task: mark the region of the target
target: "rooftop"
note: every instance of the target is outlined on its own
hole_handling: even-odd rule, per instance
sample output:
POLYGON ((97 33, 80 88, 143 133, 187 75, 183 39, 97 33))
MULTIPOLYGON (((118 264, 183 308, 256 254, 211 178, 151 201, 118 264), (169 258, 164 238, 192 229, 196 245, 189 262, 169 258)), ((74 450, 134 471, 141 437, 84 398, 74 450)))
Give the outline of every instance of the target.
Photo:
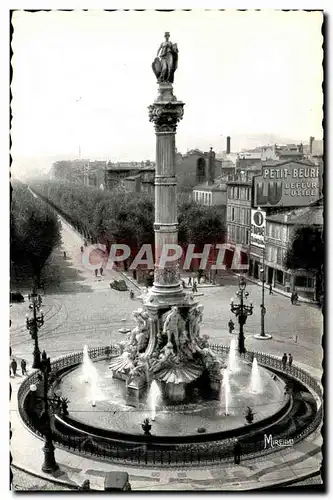
POLYGON ((298 209, 296 209, 286 213, 280 213, 273 215, 267 216, 266 220, 270 222, 276 222, 285 224, 290 225, 300 225, 323 226, 323 205, 316 205, 312 204, 310 206, 298 209))
POLYGON ((198 190, 205 191, 224 191, 226 190, 226 186, 225 181, 223 178, 216 178, 213 184, 208 184, 208 182, 203 183, 199 185, 196 185, 193 189, 193 191, 198 190))

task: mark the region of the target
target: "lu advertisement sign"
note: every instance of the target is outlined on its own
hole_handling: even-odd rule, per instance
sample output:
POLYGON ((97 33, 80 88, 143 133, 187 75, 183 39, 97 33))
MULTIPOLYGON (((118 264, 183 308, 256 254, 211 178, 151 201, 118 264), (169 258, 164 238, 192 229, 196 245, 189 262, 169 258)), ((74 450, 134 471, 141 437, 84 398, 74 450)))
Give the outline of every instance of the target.
POLYGON ((254 177, 254 207, 282 207, 307 206, 320 198, 320 178, 321 172, 319 167, 312 164, 293 162, 295 161, 276 165, 263 166, 262 175, 254 177))
POLYGON ((256 247, 264 248, 265 244, 264 243, 265 236, 266 218, 266 213, 258 209, 251 209, 251 245, 258 246, 256 247))

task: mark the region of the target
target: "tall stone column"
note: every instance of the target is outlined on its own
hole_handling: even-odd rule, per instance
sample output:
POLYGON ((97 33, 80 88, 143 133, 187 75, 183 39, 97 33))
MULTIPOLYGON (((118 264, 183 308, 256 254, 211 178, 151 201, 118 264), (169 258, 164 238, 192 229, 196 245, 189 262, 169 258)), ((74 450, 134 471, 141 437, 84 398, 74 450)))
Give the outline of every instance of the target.
MULTIPOLYGON (((176 160, 176 153, 175 140, 177 125, 183 116, 183 109, 184 103, 178 100, 173 94, 173 87, 171 83, 165 82, 159 82, 159 95, 153 104, 149 106, 149 120, 155 124, 156 142, 155 200, 155 222, 154 226, 155 236, 155 263, 154 284, 151 292, 152 296, 157 295, 161 301, 164 298, 167 304, 171 296, 184 296, 177 261, 164 263, 160 261, 161 253, 169 244, 176 245, 178 241, 177 199, 176 160)), ((170 250, 170 254, 174 253, 170 250)))

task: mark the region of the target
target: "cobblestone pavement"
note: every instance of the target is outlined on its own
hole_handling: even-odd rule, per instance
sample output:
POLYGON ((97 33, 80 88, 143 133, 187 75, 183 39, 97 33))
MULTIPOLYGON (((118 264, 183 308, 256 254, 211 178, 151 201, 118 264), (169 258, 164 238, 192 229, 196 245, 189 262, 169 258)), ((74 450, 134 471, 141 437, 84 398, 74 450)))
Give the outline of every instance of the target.
MULTIPOLYGON (((123 277, 113 270, 105 270, 105 276, 96 279, 93 272, 85 270, 76 256, 74 264, 71 259, 73 253, 79 251, 81 241, 78 235, 64 226, 63 239, 67 254, 67 260, 63 260, 62 249, 54 252, 51 266, 58 277, 57 283, 50 293, 47 290, 42 302, 45 312, 45 324, 39 331, 40 347, 45 348, 51 357, 82 349, 84 342, 92 347, 123 339, 119 329, 125 326, 130 328, 135 325, 132 316, 133 310, 141 306, 141 300, 131 300, 128 293, 115 291, 109 285, 111 279, 123 277)), ((266 306, 267 312, 265 320, 266 331, 274 337, 270 340, 263 341, 254 339, 252 335, 260 332, 260 316, 261 290, 258 285, 248 282, 247 288, 254 305, 254 314, 249 317, 245 326, 246 342, 247 348, 279 355, 291 353, 294 359, 321 370, 322 351, 321 340, 323 325, 321 311, 314 305, 302 303, 293 307, 288 298, 280 294, 266 295, 266 306)), ((197 298, 204 306, 204 316, 201 331, 208 334, 212 342, 229 343, 232 336, 228 333, 227 324, 230 318, 235 319, 230 311, 230 298, 234 297, 238 288, 236 278, 227 277, 225 286, 202 288, 203 295, 197 298)), ((32 343, 30 336, 25 327, 25 317, 28 303, 13 304, 11 308, 12 325, 11 332, 11 343, 14 355, 31 359, 32 343)))
POLYGON ((25 472, 12 467, 13 476, 13 480, 11 489, 15 491, 73 491, 72 489, 67 487, 64 485, 59 485, 32 475, 25 472))

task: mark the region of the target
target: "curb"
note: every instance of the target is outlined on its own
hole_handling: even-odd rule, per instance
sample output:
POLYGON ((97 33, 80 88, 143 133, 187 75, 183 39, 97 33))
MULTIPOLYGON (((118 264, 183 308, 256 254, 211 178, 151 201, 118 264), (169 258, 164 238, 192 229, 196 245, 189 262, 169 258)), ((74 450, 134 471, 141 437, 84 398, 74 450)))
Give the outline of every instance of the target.
POLYGON ((143 289, 143 287, 142 287, 136 283, 133 279, 126 275, 123 271, 118 269, 117 272, 121 274, 122 277, 126 280, 130 281, 134 287, 135 286, 138 290, 142 291, 143 289))
MULTIPOLYGON (((321 476, 320 470, 313 472, 307 474, 303 476, 296 477, 292 479, 283 481, 279 483, 274 484, 274 485, 258 487, 254 490, 269 490, 276 489, 276 487, 281 487, 290 486, 294 484, 295 482, 297 486, 298 481, 299 482, 312 478, 312 477, 321 476)), ((324 484, 320 485, 320 484, 317 486, 323 486, 324 488, 324 484)))
MULTIPOLYGON (((299 296, 298 298, 298 302, 306 303, 309 304, 317 306, 317 302, 299 296)), ((289 298, 291 297, 291 293, 283 291, 277 288, 273 288, 273 292, 277 293, 286 297, 289 298)), ((245 277, 246 281, 248 281, 261 287, 262 286, 261 282, 250 277, 246 276, 245 277)), ((237 276, 240 277, 244 275, 242 275, 238 273, 233 274, 237 276)), ((269 290, 269 286, 265 285, 265 289, 269 290)))
MULTIPOLYGON (((318 470, 313 472, 287 480, 276 483, 246 490, 241 490, 244 491, 271 490, 282 487, 289 486, 294 484, 317 476, 321 476, 320 470, 318 470)), ((11 467, 18 470, 26 473, 32 476, 60 486, 65 486, 75 491, 80 491, 79 489, 80 485, 73 485, 72 483, 51 477, 45 477, 45 476, 16 465, 12 463, 11 467)), ((232 489, 221 489, 219 490, 213 490, 216 491, 236 491, 232 489)), ((100 492, 104 490, 98 490, 91 488, 90 491, 100 492)), ((168 491, 162 489, 158 491, 168 491)), ((205 491, 203 489, 198 491, 205 491)), ((143 491, 149 491, 148 489, 143 491)))
MULTIPOLYGON (((80 485, 75 485, 72 483, 59 479, 53 477, 47 477, 41 474, 26 468, 17 465, 13 463, 9 466, 15 469, 26 473, 32 476, 46 481, 51 483, 68 487, 74 490, 78 490, 78 489, 80 485)), ((62 468, 59 465, 60 469, 62 468)))

